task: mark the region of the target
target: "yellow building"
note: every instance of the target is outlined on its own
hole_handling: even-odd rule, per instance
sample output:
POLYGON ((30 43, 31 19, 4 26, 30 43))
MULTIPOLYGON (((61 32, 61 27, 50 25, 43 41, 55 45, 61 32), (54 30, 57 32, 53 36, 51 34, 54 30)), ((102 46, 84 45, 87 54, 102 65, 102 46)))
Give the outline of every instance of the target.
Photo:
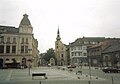
POLYGON ((18 28, 17 28, 10 26, 0 26, 0 67, 5 66, 3 65, 7 65, 9 67, 15 67, 14 64, 15 62, 18 66, 18 64, 26 66, 30 65, 29 64, 29 63, 33 66, 37 66, 38 62, 39 51, 38 50, 38 43, 37 39, 34 38, 33 29, 33 28, 28 18, 28 16, 29 15, 25 14, 24 13, 23 18, 20 23, 18 28))
POLYGON ((55 56, 57 65, 67 65, 67 50, 66 45, 62 43, 60 36, 59 27, 58 29, 57 36, 55 44, 55 56))

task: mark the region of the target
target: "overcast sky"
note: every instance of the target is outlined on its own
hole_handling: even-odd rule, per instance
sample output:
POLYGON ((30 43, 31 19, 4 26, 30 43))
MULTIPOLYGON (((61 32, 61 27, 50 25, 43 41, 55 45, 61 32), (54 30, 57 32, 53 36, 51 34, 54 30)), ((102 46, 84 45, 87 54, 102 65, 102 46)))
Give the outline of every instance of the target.
POLYGON ((66 44, 69 44, 69 42, 72 42, 78 38, 81 37, 85 36, 86 37, 119 37, 120 39, 120 0, 0 0, 0 25, 13 26, 18 27, 20 22, 23 17, 23 14, 27 13, 29 16, 30 21, 33 27, 33 32, 35 37, 38 41, 39 43, 39 47, 37 48, 41 51, 39 52, 44 52, 50 48, 54 48, 56 39, 58 26, 60 31, 61 41, 66 44))

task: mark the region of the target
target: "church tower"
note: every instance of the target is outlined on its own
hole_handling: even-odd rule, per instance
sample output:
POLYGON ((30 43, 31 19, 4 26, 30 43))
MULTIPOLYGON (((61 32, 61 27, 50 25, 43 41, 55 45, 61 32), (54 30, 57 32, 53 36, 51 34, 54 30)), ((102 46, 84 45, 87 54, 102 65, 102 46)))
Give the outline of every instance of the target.
POLYGON ((59 41, 61 40, 60 36, 59 27, 58 25, 57 37, 56 40, 59 41))
POLYGON ((56 64, 59 65, 67 65, 67 51, 66 53, 67 48, 66 48, 65 44, 62 43, 60 35, 59 26, 58 27, 57 35, 55 45, 55 50, 56 64))
POLYGON ((32 34, 33 30, 32 26, 29 19, 28 20, 28 16, 29 15, 25 14, 24 13, 23 18, 20 23, 19 26, 19 33, 25 33, 32 34))

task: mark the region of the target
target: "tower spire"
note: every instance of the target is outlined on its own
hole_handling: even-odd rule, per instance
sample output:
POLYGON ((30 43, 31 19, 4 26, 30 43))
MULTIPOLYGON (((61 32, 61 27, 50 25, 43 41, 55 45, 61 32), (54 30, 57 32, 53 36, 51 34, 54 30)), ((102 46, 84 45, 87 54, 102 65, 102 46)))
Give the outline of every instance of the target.
POLYGON ((25 14, 24 13, 23 18, 21 21, 19 26, 31 26, 30 19, 29 21, 28 16, 29 15, 25 14))
POLYGON ((56 39, 57 41, 61 39, 60 36, 59 27, 58 25, 57 37, 56 39))

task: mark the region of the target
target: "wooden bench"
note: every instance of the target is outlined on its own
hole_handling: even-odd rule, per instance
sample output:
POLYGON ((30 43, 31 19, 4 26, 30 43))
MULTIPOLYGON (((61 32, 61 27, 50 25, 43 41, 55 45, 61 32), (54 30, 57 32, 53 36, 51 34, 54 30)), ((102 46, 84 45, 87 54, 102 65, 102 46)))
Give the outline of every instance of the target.
POLYGON ((42 76, 46 79, 47 79, 46 74, 47 73, 41 73, 37 72, 39 73, 32 73, 32 79, 34 79, 34 76, 42 76))

